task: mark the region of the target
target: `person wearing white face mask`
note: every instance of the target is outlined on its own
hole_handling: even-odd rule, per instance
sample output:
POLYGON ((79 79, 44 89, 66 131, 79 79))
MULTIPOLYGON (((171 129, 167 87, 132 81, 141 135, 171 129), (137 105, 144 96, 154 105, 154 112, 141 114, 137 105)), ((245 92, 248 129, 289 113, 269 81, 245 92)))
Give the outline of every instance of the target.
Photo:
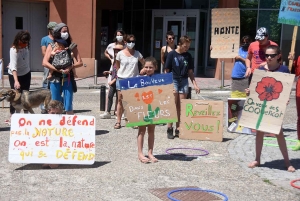
POLYGON ((118 91, 118 95, 117 114, 117 121, 114 127, 116 129, 120 129, 121 127, 121 118, 124 108, 123 110, 122 99, 122 95, 120 89, 119 80, 137 76, 140 74, 144 74, 143 71, 139 72, 138 63, 139 61, 143 66, 144 64, 144 59, 141 53, 134 48, 135 44, 135 36, 133 35, 128 35, 126 41, 126 48, 118 53, 116 57, 116 65, 117 73, 118 79, 117 77, 116 87, 118 91))
MULTIPOLYGON (((114 32, 114 37, 113 41, 115 42, 109 44, 106 49, 104 53, 105 57, 109 59, 111 62, 111 66, 109 70, 110 71, 104 71, 103 73, 107 78, 108 76, 107 85, 109 88, 109 84, 111 81, 111 73, 113 70, 114 56, 114 49, 116 45, 121 45, 125 47, 124 40, 122 40, 126 37, 126 33, 122 30, 116 30, 115 34, 114 32)), ((101 117, 99 118, 105 119, 109 119, 111 118, 111 114, 107 112, 105 112, 99 116, 101 117)), ((106 101, 106 106, 105 111, 107 111, 108 97, 109 92, 108 94, 107 92, 106 101)), ((115 107, 115 114, 116 112, 116 105, 115 107)))

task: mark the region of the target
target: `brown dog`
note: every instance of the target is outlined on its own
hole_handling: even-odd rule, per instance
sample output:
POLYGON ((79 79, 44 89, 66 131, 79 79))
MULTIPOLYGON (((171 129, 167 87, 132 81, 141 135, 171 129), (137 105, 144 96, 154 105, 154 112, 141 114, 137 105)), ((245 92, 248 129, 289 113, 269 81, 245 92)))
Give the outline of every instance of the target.
POLYGON ((49 90, 45 89, 33 91, 29 91, 23 90, 21 94, 18 90, 10 89, 2 89, 0 93, 0 100, 4 100, 5 99, 9 102, 10 102, 12 106, 16 109, 16 113, 20 113, 21 110, 28 111, 33 114, 34 114, 33 108, 39 107, 39 105, 43 103, 46 108, 51 99, 51 93, 49 90))

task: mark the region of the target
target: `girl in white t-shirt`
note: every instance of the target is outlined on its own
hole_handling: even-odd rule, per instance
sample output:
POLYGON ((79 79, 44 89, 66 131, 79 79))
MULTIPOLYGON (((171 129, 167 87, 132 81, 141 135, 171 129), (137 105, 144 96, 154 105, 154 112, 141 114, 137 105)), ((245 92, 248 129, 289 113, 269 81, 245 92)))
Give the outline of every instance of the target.
POLYGON ((116 87, 118 91, 117 115, 117 121, 114 127, 116 129, 120 129, 121 127, 121 116, 123 112, 122 97, 119 84, 119 80, 122 79, 133 77, 139 75, 138 62, 140 61, 142 65, 144 65, 144 61, 143 57, 139 51, 135 50, 134 45, 135 47, 135 36, 133 35, 128 35, 125 43, 126 47, 126 48, 118 53, 116 57, 116 66, 118 79, 117 80, 116 87))

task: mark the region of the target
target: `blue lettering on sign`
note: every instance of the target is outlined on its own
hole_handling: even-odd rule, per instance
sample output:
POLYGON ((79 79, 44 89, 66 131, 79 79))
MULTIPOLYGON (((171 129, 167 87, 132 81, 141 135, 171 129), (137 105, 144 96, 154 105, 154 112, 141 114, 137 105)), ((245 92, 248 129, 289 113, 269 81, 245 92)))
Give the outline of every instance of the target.
POLYGON ((150 86, 157 86, 164 85, 173 84, 173 77, 172 73, 168 73, 166 74, 157 74, 150 76, 142 76, 130 78, 119 80, 119 82, 121 90, 126 90, 136 88, 142 88, 150 86))

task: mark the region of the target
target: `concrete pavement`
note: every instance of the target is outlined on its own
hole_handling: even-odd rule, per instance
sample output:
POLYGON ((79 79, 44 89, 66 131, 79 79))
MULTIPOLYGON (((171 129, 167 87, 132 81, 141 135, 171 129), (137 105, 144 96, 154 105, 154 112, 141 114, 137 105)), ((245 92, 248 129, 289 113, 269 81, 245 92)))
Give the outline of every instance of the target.
MULTIPOLYGON (((12 164, 8 162, 9 127, 3 121, 9 117, 8 103, 1 111, 0 122, 0 201, 23 200, 67 200, 72 200, 135 201, 151 201, 160 200, 148 191, 154 188, 197 186, 204 189, 211 189, 225 193, 233 201, 273 200, 294 201, 300 200, 300 190, 292 188, 288 183, 293 179, 300 178, 300 170, 289 174, 285 169, 279 149, 275 147, 264 147, 262 157, 263 167, 252 169, 247 168, 247 164, 254 159, 254 136, 231 133, 224 127, 223 132, 223 142, 217 142, 175 139, 170 141, 166 137, 166 126, 156 126, 156 138, 153 152, 160 162, 153 164, 141 164, 137 158, 137 151, 136 140, 137 130, 123 127, 119 130, 115 130, 113 126, 116 121, 115 119, 99 119, 99 100, 99 90, 88 86, 93 83, 93 78, 77 81, 80 90, 74 95, 74 106, 76 114, 96 116, 96 162, 93 166, 71 165, 62 165, 57 169, 41 169, 41 164, 12 164), (211 153, 204 157, 177 157, 166 155, 165 150, 174 147, 204 148, 211 153)), ((203 85, 201 95, 192 94, 192 99, 221 100, 226 101, 229 96, 229 91, 220 91, 218 80, 204 81, 211 78, 197 78, 199 85, 203 85)), ((290 138, 296 139, 296 126, 295 94, 292 93, 283 124, 285 134, 290 138)), ((299 152, 293 152, 289 150, 290 157, 294 166, 300 169, 299 152)), ((38 88, 41 79, 33 78, 32 83, 32 88, 38 88)), ((105 78, 98 78, 98 85, 105 82, 105 78)), ((147 149, 147 140, 145 140, 144 149, 145 154, 147 149)), ((39 108, 34 111, 39 112, 39 108)), ((224 113, 224 123, 226 118, 224 113)))

